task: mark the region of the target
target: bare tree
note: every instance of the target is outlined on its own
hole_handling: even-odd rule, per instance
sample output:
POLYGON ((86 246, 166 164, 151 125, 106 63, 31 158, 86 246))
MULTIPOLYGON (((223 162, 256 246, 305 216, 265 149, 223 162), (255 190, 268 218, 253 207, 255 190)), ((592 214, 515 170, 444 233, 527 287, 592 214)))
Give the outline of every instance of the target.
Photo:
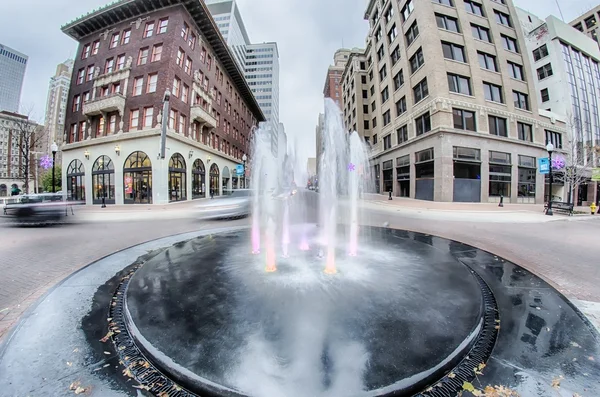
POLYGON ((563 182, 568 190, 568 203, 572 202, 573 189, 577 186, 587 183, 591 176, 594 165, 594 154, 598 149, 592 145, 592 142, 585 142, 581 122, 569 114, 566 123, 566 131, 562 138, 562 148, 558 147, 557 148, 554 164, 560 163, 561 156, 564 156, 564 165, 553 174, 553 180, 563 182))
POLYGON ((12 141, 16 143, 18 158, 17 167, 18 172, 17 177, 24 182, 25 192, 27 195, 29 192, 31 179, 36 162, 32 155, 35 151, 46 150, 46 148, 42 148, 42 144, 46 138, 47 132, 44 127, 39 125, 30 119, 31 111, 24 115, 19 115, 15 114, 12 118, 12 126, 10 131, 12 132, 12 141))

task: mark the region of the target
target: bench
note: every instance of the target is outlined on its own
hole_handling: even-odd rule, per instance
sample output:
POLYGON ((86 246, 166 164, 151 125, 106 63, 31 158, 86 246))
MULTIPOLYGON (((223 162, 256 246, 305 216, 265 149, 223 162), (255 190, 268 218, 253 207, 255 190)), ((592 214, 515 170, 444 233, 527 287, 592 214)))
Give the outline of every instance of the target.
MULTIPOLYGON (((557 201, 553 201, 551 202, 552 206, 552 210, 555 211, 566 213, 570 216, 572 216, 573 215, 574 205, 573 203, 561 202, 557 201)), ((544 213, 547 213, 548 205, 548 203, 545 203, 544 209, 544 213)))

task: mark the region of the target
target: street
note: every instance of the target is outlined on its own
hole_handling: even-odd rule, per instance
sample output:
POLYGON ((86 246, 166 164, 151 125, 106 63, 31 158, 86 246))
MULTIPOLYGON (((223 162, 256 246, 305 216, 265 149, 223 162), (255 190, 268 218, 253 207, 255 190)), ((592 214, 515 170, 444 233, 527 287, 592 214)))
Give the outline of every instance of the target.
MULTIPOLYGON (((69 275, 94 261, 119 250, 153 239, 197 230, 250 224, 248 219, 206 222, 184 217, 179 212, 173 211, 172 219, 167 215, 144 220, 130 220, 127 216, 111 218, 107 216, 109 220, 70 224, 58 227, 25 228, 13 227, 0 219, 0 231, 2 237, 0 250, 0 340, 5 335, 27 308, 51 288, 69 275)), ((464 213, 461 220, 448 220, 437 212, 405 214, 393 206, 379 205, 365 210, 366 223, 377 226, 388 223, 389 227, 421 232, 451 239, 475 246, 518 264, 540 276, 572 300, 599 303, 600 299, 598 254, 600 250, 595 242, 600 230, 600 219, 590 218, 575 220, 566 217, 549 222, 481 222, 482 214, 464 213)))

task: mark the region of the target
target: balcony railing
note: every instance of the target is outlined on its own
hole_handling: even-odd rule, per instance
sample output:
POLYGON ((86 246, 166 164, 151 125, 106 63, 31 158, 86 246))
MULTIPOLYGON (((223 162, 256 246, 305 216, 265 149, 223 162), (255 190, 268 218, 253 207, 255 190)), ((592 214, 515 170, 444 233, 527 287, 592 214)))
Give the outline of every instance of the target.
POLYGON ((205 110, 200 104, 196 104, 191 107, 191 120, 200 122, 201 124, 205 124, 211 128, 217 128, 217 123, 216 119, 205 110))
POLYGON ((126 100, 124 95, 120 93, 116 93, 89 101, 83 105, 83 114, 87 116, 101 115, 105 113, 111 112, 118 111, 120 115, 124 114, 126 100))

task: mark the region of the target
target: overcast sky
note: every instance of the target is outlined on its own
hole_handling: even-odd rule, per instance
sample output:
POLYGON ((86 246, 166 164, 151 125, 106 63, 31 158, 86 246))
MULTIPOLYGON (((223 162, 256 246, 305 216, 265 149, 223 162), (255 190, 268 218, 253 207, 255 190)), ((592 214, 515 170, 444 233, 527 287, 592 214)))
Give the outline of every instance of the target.
MULTIPOLYGON (((368 24, 363 18, 367 0, 237 0, 250 37, 252 42, 274 41, 278 43, 280 55, 280 117, 290 138, 297 136, 309 152, 314 155, 314 135, 318 114, 323 110, 323 96, 322 92, 328 65, 332 62, 333 53, 340 47, 364 47, 368 24)), ((57 64, 73 56, 78 48, 75 42, 60 31, 60 26, 85 13, 108 3, 108 0, 0 0, 0 43, 27 54, 29 58, 21 100, 22 108, 33 108, 32 117, 43 123, 49 78, 53 75, 57 64)), ((555 0, 515 0, 517 5, 543 18, 550 14, 560 17, 555 0)), ((599 0, 559 0, 565 18, 567 22, 598 4, 599 0)))

